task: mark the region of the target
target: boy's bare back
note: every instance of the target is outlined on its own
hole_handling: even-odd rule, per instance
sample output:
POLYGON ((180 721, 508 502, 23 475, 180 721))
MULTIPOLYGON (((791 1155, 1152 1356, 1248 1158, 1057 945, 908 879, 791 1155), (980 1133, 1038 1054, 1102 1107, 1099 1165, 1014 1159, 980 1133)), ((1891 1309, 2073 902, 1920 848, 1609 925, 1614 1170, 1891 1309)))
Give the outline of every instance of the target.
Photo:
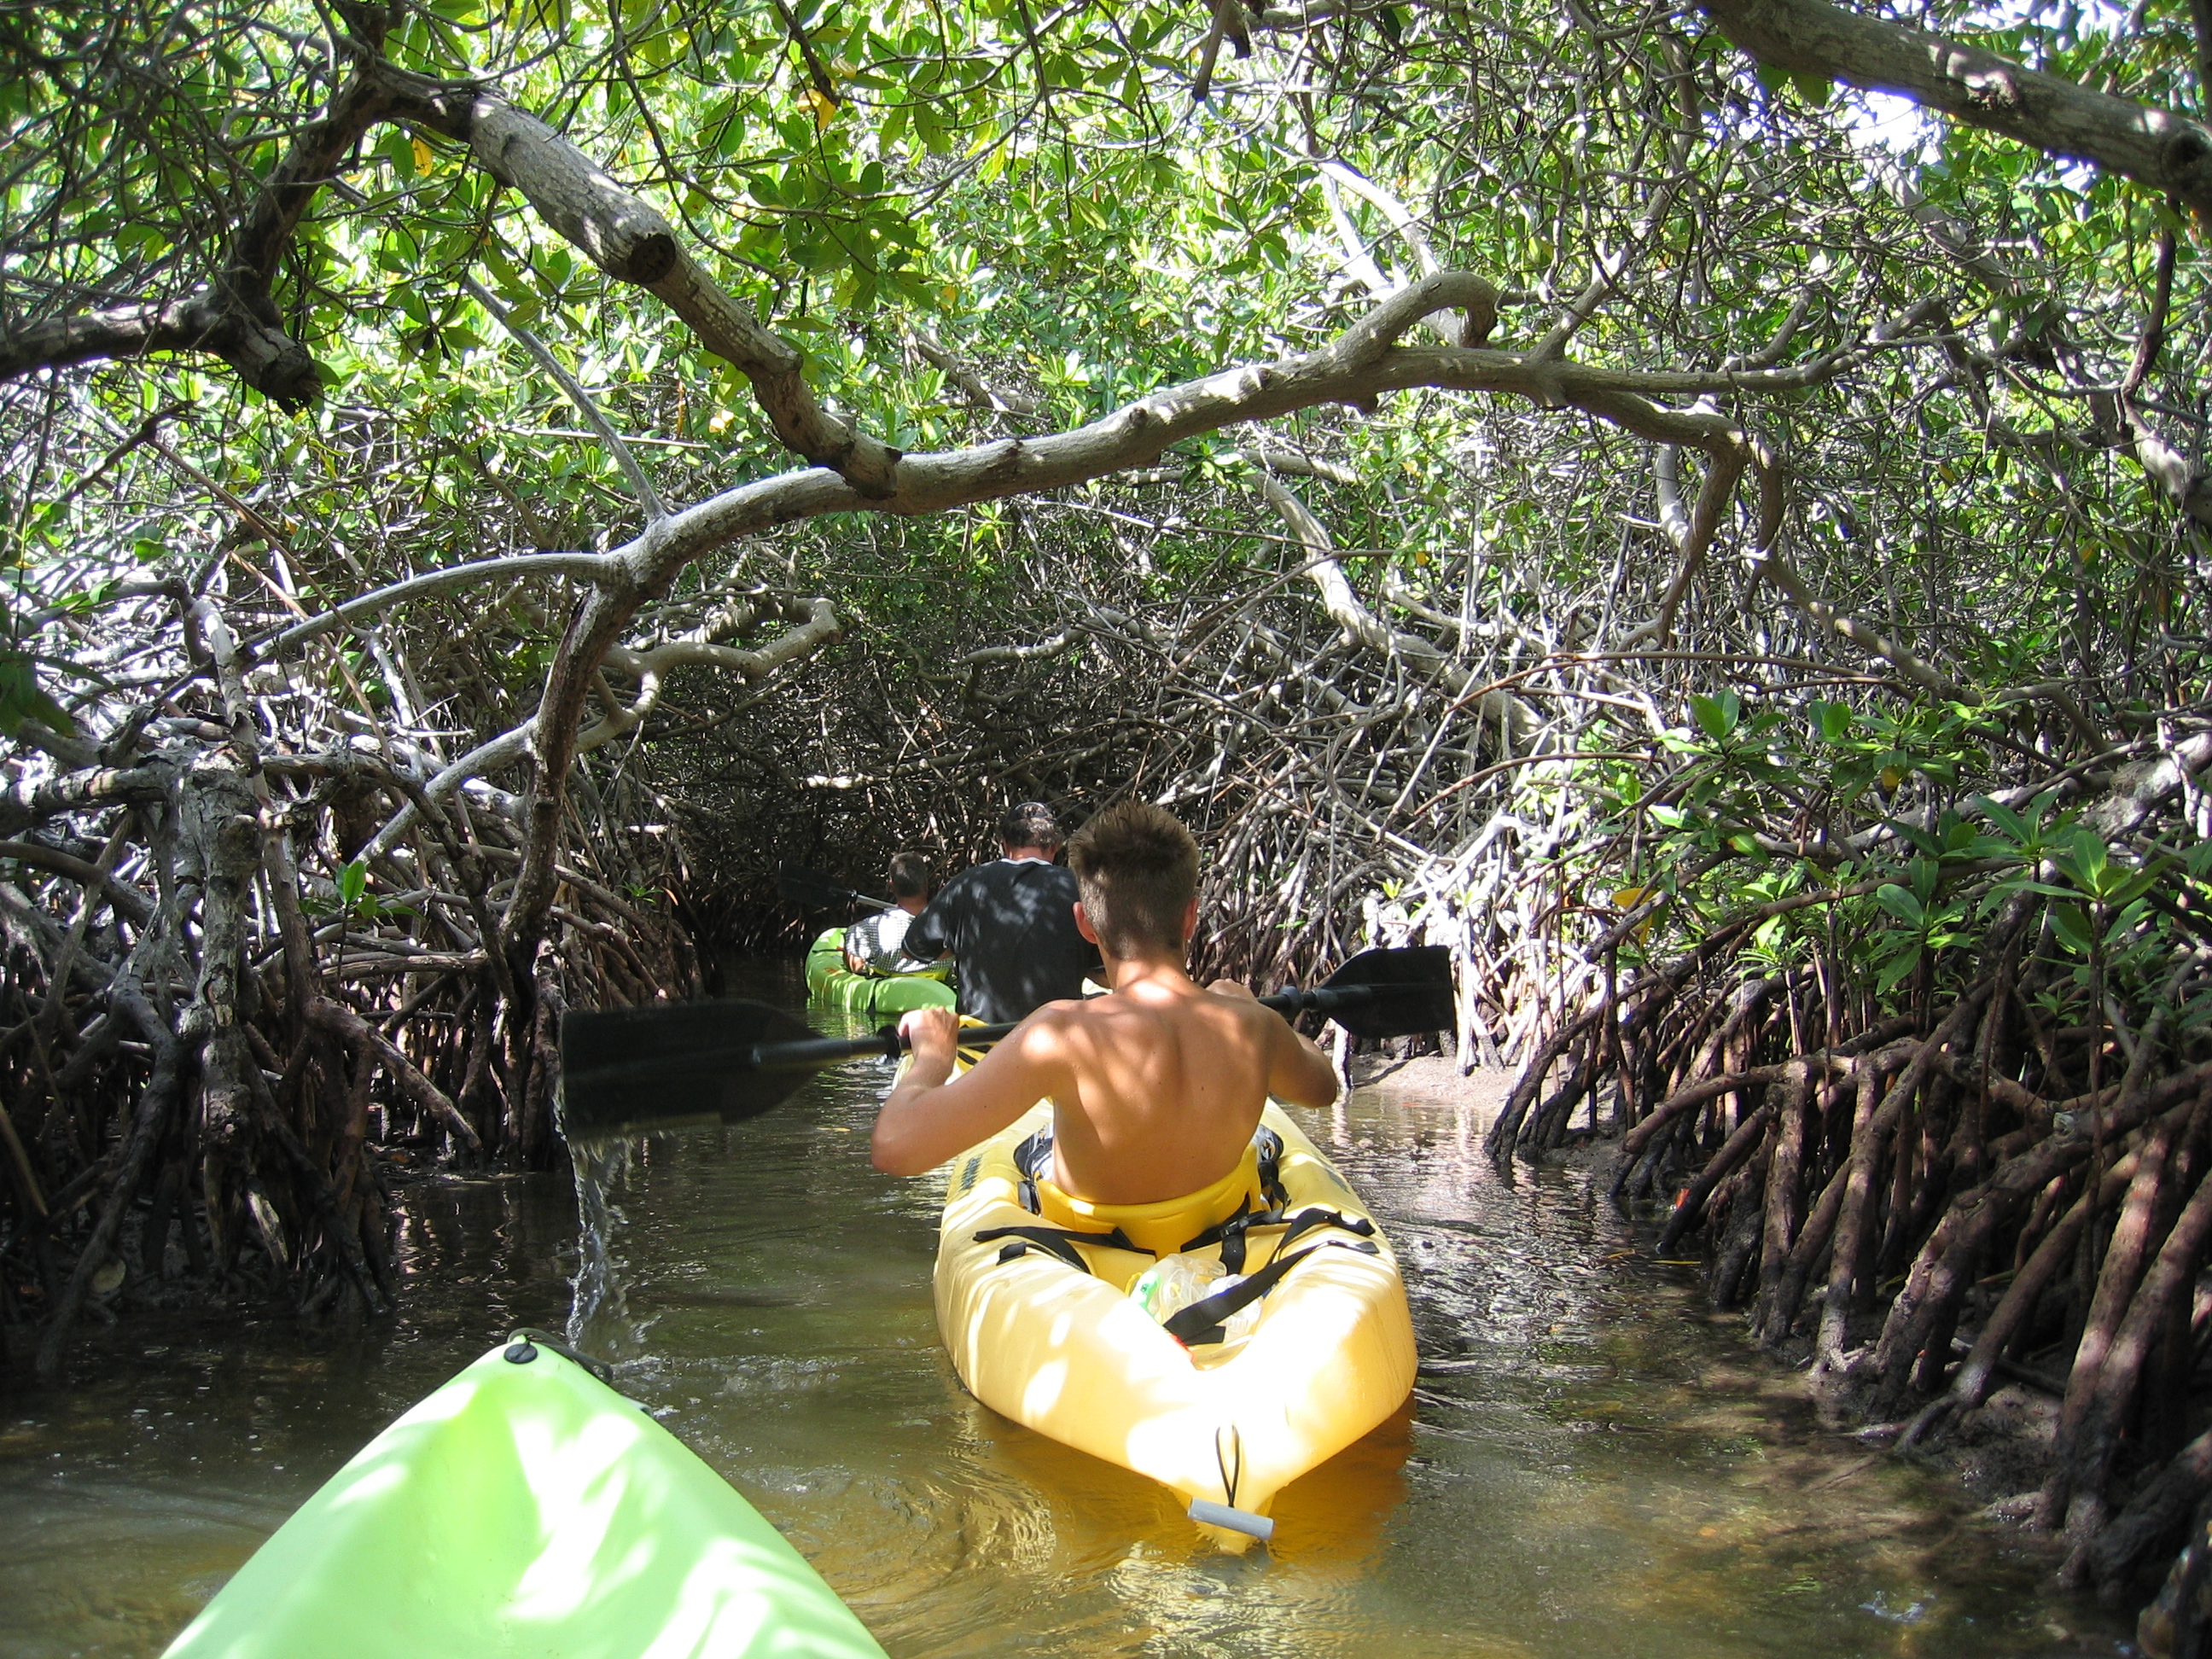
POLYGON ((1208 991, 1186 981, 1184 988, 1146 984, 1091 1002, 1055 1004, 1039 1011, 1038 1048, 1056 1054, 1068 1082, 1054 1091, 1054 1182, 1073 1195, 1100 1203, 1143 1203, 1180 1197, 1207 1186, 1236 1167, 1271 1094, 1303 1104, 1326 1104, 1335 1092, 1335 1079, 1325 1064, 1313 1067, 1285 1023, 1237 985, 1208 991))
POLYGON ((1073 915, 1082 937, 1097 944, 1110 995, 1043 1006, 963 1076, 953 1077, 957 1024, 949 1010, 918 1010, 901 1022, 913 1049, 907 1075, 892 1088, 877 1120, 871 1153, 878 1167, 894 1174, 919 1174, 999 1133, 1044 1098, 1054 1103, 1054 1183, 1071 1196, 1100 1204, 1145 1204, 1186 1198, 1218 1182, 1239 1164, 1270 1094, 1291 1103, 1319 1106, 1334 1100, 1337 1080, 1325 1056, 1243 986, 1226 981, 1200 988, 1184 969, 1197 917, 1198 848, 1188 830, 1159 807, 1130 798, 1103 809, 1068 842, 1068 858, 1084 893, 1073 915))
MULTIPOLYGON (((1126 975, 1113 995, 1046 1005, 967 1073, 903 1100, 895 1089, 876 1127, 875 1162, 890 1173, 921 1173, 995 1133, 1043 1097, 1054 1102, 1054 1182, 1073 1196, 1103 1204, 1146 1203, 1182 1197, 1213 1183, 1237 1166, 1270 1094, 1293 1104, 1323 1106, 1334 1097, 1337 1080, 1325 1056, 1243 986, 1226 981, 1202 988, 1176 968, 1126 975)), ((934 1053, 957 1041, 950 1012, 926 1009, 907 1018, 919 1072, 935 1071, 934 1053)))

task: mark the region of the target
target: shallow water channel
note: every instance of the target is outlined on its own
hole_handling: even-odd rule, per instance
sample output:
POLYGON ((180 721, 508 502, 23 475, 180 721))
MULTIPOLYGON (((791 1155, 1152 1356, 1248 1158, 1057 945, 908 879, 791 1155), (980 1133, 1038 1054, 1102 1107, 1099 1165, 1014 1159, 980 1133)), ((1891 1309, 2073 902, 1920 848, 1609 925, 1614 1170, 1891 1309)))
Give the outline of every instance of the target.
MULTIPOLYGON (((1548 1170, 1510 1184, 1481 1159, 1466 1092, 1414 1067, 1306 1121, 1383 1218, 1406 1265, 1423 1361, 1416 1397, 1401 1418, 1282 1494, 1273 1549, 1234 1558, 1206 1546, 1164 1491, 999 1419, 964 1395, 936 1340, 929 1285, 940 1183, 882 1177, 866 1163, 866 1133, 886 1070, 867 1062, 811 1085, 774 1114, 721 1134, 646 1144, 616 1184, 611 1279, 578 1312, 582 1342, 619 1360, 618 1382, 782 1528, 896 1656, 1644 1656, 2123 1654, 2120 1623, 2039 1589, 2039 1567, 1947 1486, 1818 1430, 1781 1376, 1746 1353, 1732 1322, 1703 1318, 1689 1270, 1661 1267, 1583 1175, 1548 1170)), ((405 1189, 402 1252, 412 1281, 403 1313, 363 1329, 304 1331, 288 1316, 128 1323, 82 1340, 67 1389, 0 1395, 0 1659, 154 1655, 289 1510, 391 1419, 515 1325, 568 1326, 579 1263, 575 1197, 565 1178, 428 1181, 405 1189)), ((750 988, 797 1003, 798 979, 776 964, 750 988)))

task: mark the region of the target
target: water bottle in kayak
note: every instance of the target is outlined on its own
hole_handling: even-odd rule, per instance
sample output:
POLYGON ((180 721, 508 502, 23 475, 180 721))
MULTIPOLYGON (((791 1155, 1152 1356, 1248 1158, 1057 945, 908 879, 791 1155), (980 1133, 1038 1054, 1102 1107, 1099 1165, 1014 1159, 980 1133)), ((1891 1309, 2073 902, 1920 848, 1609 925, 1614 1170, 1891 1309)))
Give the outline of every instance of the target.
MULTIPOLYGON (((1164 1323, 1187 1306, 1241 1283, 1243 1275, 1227 1273, 1217 1255, 1194 1252, 1167 1255, 1140 1275, 1129 1293, 1155 1322, 1164 1323)), ((1256 1301, 1238 1310, 1224 1322, 1224 1341, 1233 1342, 1248 1334, 1258 1320, 1261 1304, 1256 1301)))

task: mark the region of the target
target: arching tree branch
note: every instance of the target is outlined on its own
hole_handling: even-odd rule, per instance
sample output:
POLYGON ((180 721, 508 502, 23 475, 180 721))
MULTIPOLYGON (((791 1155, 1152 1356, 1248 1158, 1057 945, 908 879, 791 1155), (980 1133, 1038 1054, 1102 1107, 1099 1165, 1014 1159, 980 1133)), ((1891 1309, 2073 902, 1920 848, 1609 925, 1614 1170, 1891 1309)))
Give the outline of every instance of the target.
POLYGON ((1963 123, 2018 140, 2051 154, 2084 160, 2178 198, 2202 214, 2212 213, 2212 127, 2174 111, 2111 95, 1922 29, 1842 9, 1824 0, 1699 0, 1700 8, 1734 44, 1773 68, 1833 78, 1857 88, 1902 96, 1963 123))

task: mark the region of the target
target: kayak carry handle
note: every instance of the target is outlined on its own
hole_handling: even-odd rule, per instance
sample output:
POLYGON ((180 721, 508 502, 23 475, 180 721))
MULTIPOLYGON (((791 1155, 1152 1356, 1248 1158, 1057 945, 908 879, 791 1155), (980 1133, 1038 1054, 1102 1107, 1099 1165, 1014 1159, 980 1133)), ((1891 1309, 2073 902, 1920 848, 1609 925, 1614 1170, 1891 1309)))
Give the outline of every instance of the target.
POLYGON ((1228 1505, 1195 1498, 1191 1501, 1187 1512, 1188 1518, 1201 1524, 1210 1525, 1247 1534, 1264 1543, 1271 1539, 1276 1524, 1273 1518, 1228 1505))
POLYGON ((604 1383, 612 1386, 614 1371, 608 1363, 588 1356, 551 1336, 547 1332, 533 1328, 520 1328, 510 1333, 502 1357, 510 1364, 522 1364, 534 1362, 540 1346, 574 1363, 604 1383))

